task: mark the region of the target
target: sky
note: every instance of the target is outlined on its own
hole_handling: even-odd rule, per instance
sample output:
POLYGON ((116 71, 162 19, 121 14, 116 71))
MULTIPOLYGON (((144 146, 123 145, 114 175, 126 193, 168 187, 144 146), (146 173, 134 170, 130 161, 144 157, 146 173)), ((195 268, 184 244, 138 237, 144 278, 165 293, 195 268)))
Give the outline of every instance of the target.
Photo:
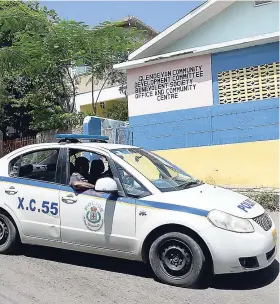
POLYGON ((40 1, 41 5, 45 5, 50 9, 54 9, 61 18, 72 20, 81 21, 89 25, 96 25, 101 22, 108 21, 113 21, 120 20, 128 16, 134 16, 153 28, 158 31, 162 31, 189 13, 193 9, 205 1, 40 1))

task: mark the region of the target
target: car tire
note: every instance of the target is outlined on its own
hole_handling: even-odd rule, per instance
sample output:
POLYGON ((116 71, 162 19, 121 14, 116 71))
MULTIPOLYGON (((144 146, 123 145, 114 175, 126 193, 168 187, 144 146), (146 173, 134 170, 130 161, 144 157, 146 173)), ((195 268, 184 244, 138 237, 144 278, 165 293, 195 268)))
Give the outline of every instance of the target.
POLYGON ((0 214, 0 254, 8 254, 14 251, 16 247, 17 243, 17 231, 15 226, 11 220, 5 215, 4 214, 0 214))
POLYGON ((155 275, 162 282, 171 285, 181 287, 194 287, 199 281, 203 273, 205 266, 205 257, 202 250, 196 241, 187 235, 177 232, 172 232, 163 235, 156 239, 151 245, 149 253, 149 259, 151 267, 155 275))

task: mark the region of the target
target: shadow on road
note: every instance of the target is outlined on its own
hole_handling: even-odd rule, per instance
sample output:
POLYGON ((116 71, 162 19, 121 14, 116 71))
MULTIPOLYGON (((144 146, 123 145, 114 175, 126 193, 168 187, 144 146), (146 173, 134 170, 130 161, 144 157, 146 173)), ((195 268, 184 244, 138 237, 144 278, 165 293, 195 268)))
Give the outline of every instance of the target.
MULTIPOLYGON (((59 249, 24 245, 20 253, 28 257, 52 261, 71 265, 103 270, 113 272, 126 274, 153 279, 154 277, 151 269, 146 265, 140 262, 119 259, 115 258, 70 251, 59 249)), ((248 290, 261 288, 267 286, 277 279, 279 272, 279 263, 276 259, 268 268, 258 271, 239 274, 231 274, 212 276, 208 276, 203 283, 198 289, 209 289, 207 288, 230 290, 248 290)))
POLYGON ((58 262, 76 266, 86 267, 90 268, 103 270, 113 272, 120 273, 149 278, 153 277, 152 271, 144 264, 140 262, 135 261, 131 261, 109 257, 78 252, 59 249, 54 248, 42 247, 23 245, 20 253, 28 257, 58 262))

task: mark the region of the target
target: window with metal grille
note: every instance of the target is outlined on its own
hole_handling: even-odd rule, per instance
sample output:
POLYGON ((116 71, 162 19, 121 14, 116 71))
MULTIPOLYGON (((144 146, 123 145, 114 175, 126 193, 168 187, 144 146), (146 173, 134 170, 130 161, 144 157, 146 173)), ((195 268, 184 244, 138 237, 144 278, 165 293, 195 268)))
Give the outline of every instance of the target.
POLYGON ((272 3, 274 1, 270 0, 265 0, 263 1, 254 1, 255 6, 259 6, 272 3))
POLYGON ((226 104, 235 103, 258 100, 273 98, 278 98, 280 95, 280 88, 279 83, 280 79, 279 74, 279 62, 272 63, 233 70, 218 72, 219 104, 226 104))

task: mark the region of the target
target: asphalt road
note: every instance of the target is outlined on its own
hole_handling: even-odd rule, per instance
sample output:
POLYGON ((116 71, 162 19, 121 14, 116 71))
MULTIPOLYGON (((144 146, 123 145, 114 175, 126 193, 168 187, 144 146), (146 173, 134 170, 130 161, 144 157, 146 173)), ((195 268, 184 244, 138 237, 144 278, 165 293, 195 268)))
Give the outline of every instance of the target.
MULTIPOLYGON (((207 285, 198 289, 185 289, 168 286, 155 281, 151 272, 145 265, 141 263, 84 254, 55 249, 24 246, 20 254, 16 256, 0 256, 0 304, 50 304, 85 304, 138 303, 165 303, 218 304, 222 303, 233 304, 239 303, 262 304, 266 303, 273 304, 279 303, 279 258, 267 269, 252 273, 233 275, 222 275, 212 278, 207 285)), ((273 216, 277 224, 279 233, 279 215, 275 212, 273 216)))

